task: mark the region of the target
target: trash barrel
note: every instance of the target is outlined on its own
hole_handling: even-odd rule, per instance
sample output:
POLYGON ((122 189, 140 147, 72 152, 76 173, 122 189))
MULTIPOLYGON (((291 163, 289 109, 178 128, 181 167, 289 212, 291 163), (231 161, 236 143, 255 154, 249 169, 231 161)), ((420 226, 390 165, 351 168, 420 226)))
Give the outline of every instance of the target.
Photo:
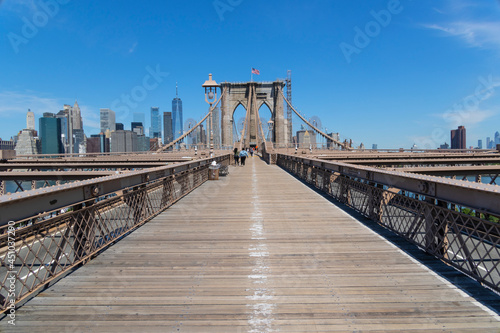
POLYGON ((209 180, 218 180, 219 178, 219 174, 220 164, 215 164, 217 165, 210 165, 209 168, 209 180))

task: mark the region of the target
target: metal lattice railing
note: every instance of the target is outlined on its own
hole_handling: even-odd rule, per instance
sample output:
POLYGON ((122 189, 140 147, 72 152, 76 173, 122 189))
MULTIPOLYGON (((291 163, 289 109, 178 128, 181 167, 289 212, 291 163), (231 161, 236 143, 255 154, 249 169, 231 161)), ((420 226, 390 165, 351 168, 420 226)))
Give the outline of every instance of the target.
MULTIPOLYGON (((149 181, 149 175, 155 176, 160 171, 143 172, 142 178, 146 181, 139 184, 77 202, 66 207, 18 220, 11 221, 0 227, 0 309, 4 311, 14 306, 19 301, 49 282, 64 274, 74 267, 89 260, 112 243, 144 223, 205 182, 208 178, 208 167, 211 159, 207 159, 205 163, 195 162, 179 167, 175 165, 163 168, 161 172, 169 171, 170 175, 149 181)), ((225 165, 229 164, 229 154, 215 159, 225 165)), ((124 184, 128 176, 123 176, 124 184)), ((35 196, 29 200, 38 200, 35 196)))
MULTIPOLYGON (((366 174, 366 178, 352 176, 357 169, 360 174, 369 168, 350 166, 348 173, 334 171, 335 167, 326 162, 311 163, 311 159, 278 155, 278 165, 364 215, 398 234, 433 255, 495 290, 500 292, 500 226, 497 215, 477 207, 442 199, 437 196, 424 195, 404 188, 404 182, 400 182, 400 186, 394 187, 390 184, 394 182, 389 173, 384 175, 385 182, 369 180, 369 173, 377 172, 370 169, 366 174)), ((491 200, 498 202, 497 192, 491 194, 491 200)), ((408 182, 414 181, 414 175, 408 175, 408 182)), ((422 191, 426 190, 422 185, 422 191)))

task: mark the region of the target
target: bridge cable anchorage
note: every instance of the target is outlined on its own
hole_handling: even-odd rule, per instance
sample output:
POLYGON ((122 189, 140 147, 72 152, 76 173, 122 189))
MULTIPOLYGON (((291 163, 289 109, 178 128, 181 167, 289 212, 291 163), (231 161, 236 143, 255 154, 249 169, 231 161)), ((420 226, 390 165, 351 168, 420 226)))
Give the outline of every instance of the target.
POLYGON ((217 106, 221 100, 223 95, 225 94, 227 88, 224 88, 219 98, 215 104, 210 108, 208 113, 193 127, 191 129, 175 140, 167 144, 162 145, 156 152, 160 153, 161 152, 173 146, 178 142, 185 138, 186 137, 190 134, 197 128, 208 118, 211 113, 217 106))
POLYGON ((346 144, 339 141, 328 135, 319 129, 314 126, 299 113, 287 99, 284 94, 281 88, 280 87, 279 91, 284 100, 285 100, 290 108, 294 111, 297 116, 309 126, 325 138, 332 141, 333 142, 347 150, 353 150, 353 148, 346 144))

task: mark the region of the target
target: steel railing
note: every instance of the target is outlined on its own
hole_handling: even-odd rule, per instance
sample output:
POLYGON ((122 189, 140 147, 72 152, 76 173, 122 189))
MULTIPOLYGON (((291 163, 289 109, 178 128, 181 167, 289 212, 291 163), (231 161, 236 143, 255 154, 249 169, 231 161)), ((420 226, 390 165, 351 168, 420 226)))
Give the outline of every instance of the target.
POLYGON ((374 168, 338 163, 334 163, 288 155, 278 154, 277 164, 294 175, 389 229, 433 255, 495 290, 500 292, 500 226, 499 222, 500 200, 499 187, 494 185, 475 184, 469 182, 445 179, 439 177, 423 176, 386 171, 374 168))
POLYGON ((227 166, 230 161, 230 153, 218 157, 151 169, 54 187, 41 190, 29 191, 11 196, 0 196, 0 290, 0 310, 5 311, 43 286, 66 273, 71 269, 89 260, 95 255, 117 240, 160 213, 181 198, 208 180, 208 167, 213 160, 227 166), (41 205, 49 205, 51 209, 40 210, 41 205))

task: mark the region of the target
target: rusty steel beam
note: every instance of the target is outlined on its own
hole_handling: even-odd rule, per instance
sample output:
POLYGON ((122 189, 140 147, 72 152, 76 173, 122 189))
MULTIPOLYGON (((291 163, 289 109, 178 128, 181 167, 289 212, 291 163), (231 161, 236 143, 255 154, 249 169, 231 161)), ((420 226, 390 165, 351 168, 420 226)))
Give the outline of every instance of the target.
POLYGON ((63 154, 39 154, 21 155, 17 155, 16 158, 27 158, 31 159, 36 158, 44 159, 51 158, 73 158, 77 159, 88 158, 140 158, 142 157, 147 158, 148 156, 155 155, 169 156, 173 157, 180 156, 185 156, 186 154, 193 153, 193 151, 187 150, 178 150, 174 151, 168 151, 161 154, 149 151, 141 152, 118 152, 96 153, 75 153, 71 154, 67 153, 63 154))
POLYGON ((340 162, 331 162, 317 159, 313 159, 290 155, 278 154, 278 159, 300 160, 302 164, 325 169, 334 172, 338 172, 347 176, 358 178, 392 187, 441 200, 478 209, 486 213, 490 213, 496 215, 500 215, 500 187, 495 185, 476 183, 433 176, 412 174, 401 171, 389 171, 371 167, 351 164, 340 162))
MULTIPOLYGON (((364 154, 393 154, 441 154, 441 155, 448 154, 480 154, 497 153, 500 151, 496 149, 424 149, 364 149, 354 148, 349 151, 344 151, 325 147, 324 144, 317 142, 316 146, 312 145, 312 148, 316 155, 320 154, 335 155, 350 154, 354 153, 359 155, 364 154)), ((285 147, 278 148, 280 153, 283 153, 287 150, 293 149, 298 145, 295 143, 290 143, 285 147)), ((308 143, 306 147, 310 147, 308 143)))
MULTIPOLYGON (((181 162, 198 159, 208 155, 208 150, 200 147, 197 151, 193 148, 188 150, 183 150, 172 152, 163 152, 159 153, 155 152, 148 152, 144 154, 128 154, 118 153, 106 155, 94 154, 83 154, 83 156, 79 156, 79 154, 72 154, 75 156, 57 155, 20 155, 12 160, 4 160, 0 161, 0 165, 3 163, 7 164, 12 163, 27 163, 31 164, 44 163, 94 163, 107 162, 122 163, 129 162, 133 163, 148 162, 181 162)), ((231 149, 220 149, 214 151, 214 155, 223 155, 228 153, 231 149)))
POLYGON ((479 158, 500 157, 499 152, 484 152, 462 153, 455 153, 449 152, 445 153, 441 152, 425 152, 419 153, 415 152, 411 153, 402 153, 396 152, 392 153, 372 152, 368 153, 364 151, 357 151, 351 152, 339 151, 331 152, 318 150, 317 153, 314 149, 312 154, 308 154, 312 157, 323 159, 334 159, 338 160, 349 159, 353 160, 374 159, 411 159, 434 158, 479 158))
POLYGON ((53 180, 54 181, 59 180, 63 181, 78 180, 84 180, 88 179, 114 175, 118 172, 116 171, 40 171, 20 172, 11 171, 13 172, 0 172, 0 180, 7 181, 11 181, 15 180, 20 181, 45 180, 49 181, 53 180))
POLYGON ((500 165, 487 165, 485 166, 454 166, 442 167, 444 166, 436 167, 415 167, 393 168, 388 168, 385 170, 392 171, 402 171, 412 173, 416 173, 429 175, 444 176, 452 176, 456 175, 465 176, 472 176, 481 175, 496 174, 500 173, 500 165))
POLYGON ((457 164, 461 165, 466 164, 479 164, 496 163, 500 163, 500 156, 475 158, 454 158, 450 157, 446 158, 431 158, 409 159, 401 159, 397 158, 393 159, 368 159, 364 160, 360 159, 344 159, 326 158, 319 156, 318 158, 322 160, 329 161, 340 161, 352 164, 363 165, 375 165, 379 166, 384 165, 398 166, 411 165, 433 165, 440 164, 444 165, 457 164))
POLYGON ((82 181, 50 187, 50 189, 44 188, 7 195, 0 196, 0 226, 5 225, 8 221, 25 219, 40 213, 56 210, 79 202, 83 202, 90 199, 149 182, 172 175, 176 173, 205 166, 213 161, 219 162, 229 158, 231 154, 227 154, 209 158, 176 164, 169 166, 159 167, 138 171, 131 171, 124 174, 103 177, 96 179, 82 181))
MULTIPOLYGON (((168 163, 169 164, 178 162, 180 161, 155 161, 147 162, 143 161, 139 162, 113 162, 91 161, 83 161, 82 163, 69 161, 63 162, 54 162, 48 163, 39 161, 38 163, 27 163, 23 162, 19 163, 14 162, 6 163, 0 163, 0 171, 4 171, 16 169, 27 169, 31 170, 36 169, 40 170, 67 169, 140 169, 164 166, 168 163)), ((185 162, 186 160, 181 161, 185 162)))
POLYGON ((196 157, 191 156, 187 156, 169 157, 154 155, 146 155, 144 156, 116 156, 100 158, 84 158, 86 157, 79 158, 75 157, 65 158, 54 158, 50 159, 46 158, 36 159, 17 159, 5 161, 3 164, 17 163, 32 164, 54 164, 77 163, 85 164, 86 163, 134 163, 157 162, 179 162, 191 160, 196 157))
POLYGON ((422 156, 439 157, 437 156, 445 157, 449 156, 462 157, 493 156, 499 156, 499 150, 479 150, 475 149, 469 150, 443 150, 439 149, 429 150, 390 150, 386 149, 372 150, 366 150, 354 149, 349 151, 323 148, 319 148, 312 146, 312 153, 309 150, 310 145, 305 146, 302 144, 292 144, 285 148, 281 147, 276 149, 275 152, 285 154, 294 153, 297 146, 299 153, 304 150, 311 157, 317 157, 319 158, 327 156, 332 157, 357 159, 370 158, 381 158, 386 157, 391 158, 408 156, 408 158, 414 157, 419 158, 422 156))

